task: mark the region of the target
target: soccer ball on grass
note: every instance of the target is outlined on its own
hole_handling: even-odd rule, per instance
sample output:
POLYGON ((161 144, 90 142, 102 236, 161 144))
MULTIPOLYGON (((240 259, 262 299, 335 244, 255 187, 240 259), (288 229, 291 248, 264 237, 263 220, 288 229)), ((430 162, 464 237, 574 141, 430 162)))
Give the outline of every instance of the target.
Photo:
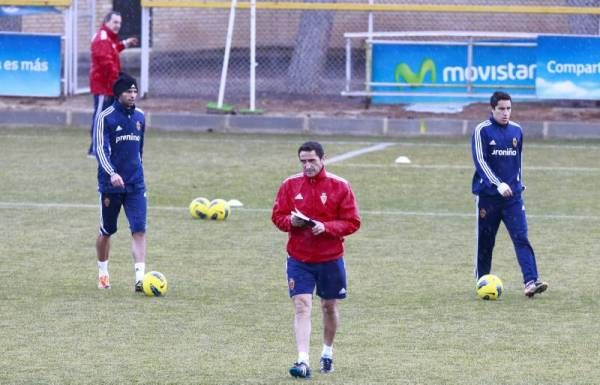
POLYGON ((215 199, 210 202, 207 215, 209 219, 216 220, 226 220, 230 213, 230 206, 226 200, 222 199, 215 199))
POLYGON ((146 295, 151 297, 153 296, 157 297, 162 296, 167 292, 167 288, 168 286, 166 278, 162 273, 156 271, 152 271, 144 275, 142 286, 143 291, 146 295))
POLYGON ((476 291, 479 297, 485 300, 496 300, 502 294, 503 288, 503 284, 499 277, 492 274, 486 274, 479 278, 476 285, 476 291))
POLYGON ((196 198, 190 203, 189 208, 190 215, 195 219, 205 219, 208 217, 208 213, 210 202, 207 198, 201 197, 196 198))

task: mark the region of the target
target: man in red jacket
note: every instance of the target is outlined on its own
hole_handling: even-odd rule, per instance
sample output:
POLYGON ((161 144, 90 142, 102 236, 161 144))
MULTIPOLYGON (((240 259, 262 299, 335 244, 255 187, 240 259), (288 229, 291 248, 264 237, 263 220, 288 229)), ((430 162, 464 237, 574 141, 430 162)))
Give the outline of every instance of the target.
POLYGON ((298 354, 298 359, 289 370, 292 376, 307 378, 311 376, 308 353, 310 342, 312 298, 314 290, 321 299, 324 328, 324 344, 320 361, 321 373, 331 373, 333 369, 333 341, 337 330, 338 320, 337 300, 345 298, 347 294, 343 239, 360 228, 360 218, 354 193, 346 180, 326 171, 324 167, 324 151, 320 143, 309 141, 300 146, 298 153, 303 172, 289 177, 281 184, 275 200, 272 213, 272 221, 281 230, 289 233, 287 248, 287 274, 289 294, 292 299, 294 308, 294 329, 298 354))
POLYGON ((94 110, 90 133, 92 140, 88 152, 88 156, 95 157, 95 150, 93 146, 94 129, 97 116, 103 110, 113 104, 114 98, 112 88, 119 75, 120 69, 120 64, 119 53, 126 48, 137 45, 139 39, 131 37, 122 41, 118 41, 118 34, 121 27, 122 18, 119 12, 111 11, 105 16, 103 24, 93 37, 91 43, 90 89, 94 99, 94 110))

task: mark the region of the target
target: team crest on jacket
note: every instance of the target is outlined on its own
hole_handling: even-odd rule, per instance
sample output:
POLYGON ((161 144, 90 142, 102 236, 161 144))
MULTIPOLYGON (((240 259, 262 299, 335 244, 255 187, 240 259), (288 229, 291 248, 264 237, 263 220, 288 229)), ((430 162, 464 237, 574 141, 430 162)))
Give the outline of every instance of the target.
POLYGON ((138 120, 136 123, 136 127, 139 132, 141 129, 141 124, 138 120))
POLYGON ((487 213, 485 209, 483 208, 481 208, 479 212, 479 215, 481 219, 484 219, 486 217, 487 213))
POLYGON ((320 196, 321 201, 323 205, 325 205, 327 201, 327 197, 326 193, 322 193, 320 196))
POLYGON ((105 207, 109 207, 110 203, 110 199, 107 197, 106 196, 103 202, 105 207))
POLYGON ((513 147, 516 148, 518 143, 516 137, 513 137, 512 142, 513 147))

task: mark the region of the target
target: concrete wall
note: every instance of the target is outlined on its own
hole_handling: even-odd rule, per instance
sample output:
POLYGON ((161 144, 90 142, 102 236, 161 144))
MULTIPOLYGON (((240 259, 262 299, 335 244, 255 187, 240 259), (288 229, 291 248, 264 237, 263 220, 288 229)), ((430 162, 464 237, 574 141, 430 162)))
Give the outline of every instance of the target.
MULTIPOLYGON (((479 122, 457 119, 389 119, 384 117, 350 118, 301 116, 297 117, 239 115, 224 115, 173 113, 146 113, 147 126, 150 130, 243 133, 311 134, 325 136, 347 135, 381 137, 466 137, 471 135, 473 129, 479 122)), ((91 112, 72 111, 9 109, 11 110, 0 110, 0 127, 41 126, 65 126, 89 129, 91 118, 91 112)), ((600 139, 600 123, 560 122, 521 122, 525 136, 531 138, 600 139)))

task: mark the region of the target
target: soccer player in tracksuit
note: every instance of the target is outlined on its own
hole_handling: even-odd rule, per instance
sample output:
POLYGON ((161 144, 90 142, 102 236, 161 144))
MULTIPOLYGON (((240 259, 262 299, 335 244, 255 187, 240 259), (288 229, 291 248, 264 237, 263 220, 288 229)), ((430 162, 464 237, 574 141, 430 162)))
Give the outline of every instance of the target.
POLYGON ((344 237, 357 231, 360 226, 360 218, 354 193, 347 181, 326 171, 324 167, 324 150, 318 142, 306 142, 298 149, 298 157, 304 172, 289 177, 282 183, 276 196, 272 212, 272 221, 280 230, 289 233, 287 248, 287 274, 289 294, 294 305, 294 329, 299 360, 289 370, 291 375, 295 377, 307 378, 311 376, 309 362, 312 298, 314 290, 321 299, 321 309, 323 314, 324 344, 320 361, 322 373, 331 373, 333 369, 333 341, 337 330, 338 320, 337 300, 346 297, 346 276, 344 260, 344 237), (292 211, 298 211, 306 217, 291 215, 292 211))
POLYGON ((491 272, 492 253, 499 224, 503 221, 510 235, 524 279, 524 294, 529 297, 544 292, 548 287, 547 283, 541 281, 537 270, 535 254, 529 241, 525 208, 521 194, 525 188, 522 183, 521 172, 523 136, 521 127, 516 123, 509 120, 511 113, 511 96, 504 92, 495 92, 490 99, 492 114, 490 118, 480 123, 473 132, 471 143, 475 171, 472 182, 472 192, 476 195, 478 224, 477 229, 477 254, 475 260, 475 273, 477 278, 491 272))
POLYGON ((135 79, 122 73, 112 87, 116 99, 112 105, 100 113, 97 120, 94 141, 98 166, 98 189, 100 196, 100 228, 96 243, 99 273, 98 288, 105 289, 110 288, 108 265, 111 235, 117 232, 117 218, 123 205, 132 235, 132 252, 134 261, 135 279, 134 290, 141 292, 145 268, 146 242, 145 238, 147 203, 142 161, 145 126, 144 112, 134 106, 138 91, 135 79))

